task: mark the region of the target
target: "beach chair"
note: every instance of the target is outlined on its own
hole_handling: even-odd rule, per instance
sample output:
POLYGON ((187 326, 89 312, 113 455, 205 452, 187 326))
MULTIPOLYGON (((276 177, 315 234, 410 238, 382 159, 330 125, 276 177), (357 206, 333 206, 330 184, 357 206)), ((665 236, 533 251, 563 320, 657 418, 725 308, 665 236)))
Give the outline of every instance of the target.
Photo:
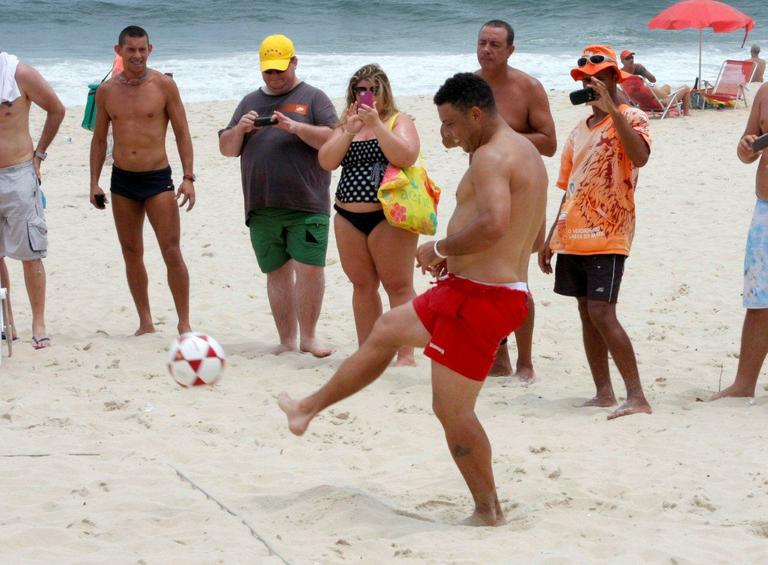
POLYGON ((681 102, 680 98, 683 88, 671 92, 667 104, 662 102, 649 86, 644 77, 638 75, 634 75, 622 81, 621 86, 625 93, 636 106, 651 116, 662 119, 668 116, 670 112, 673 108, 681 111, 681 102))
MULTIPOLYGON (((2 332, 3 341, 7 350, 7 356, 11 358, 12 352, 13 335, 14 330, 9 321, 10 319, 10 305, 7 299, 7 288, 0 288, 0 328, 2 332)), ((0 345, 0 366, 2 363, 3 351, 3 347, 0 345)))
POLYGON ((701 93, 705 102, 715 106, 734 106, 740 99, 748 108, 748 104, 745 93, 746 85, 751 81, 755 70, 753 60, 726 60, 722 65, 714 86, 704 81, 705 88, 701 93))

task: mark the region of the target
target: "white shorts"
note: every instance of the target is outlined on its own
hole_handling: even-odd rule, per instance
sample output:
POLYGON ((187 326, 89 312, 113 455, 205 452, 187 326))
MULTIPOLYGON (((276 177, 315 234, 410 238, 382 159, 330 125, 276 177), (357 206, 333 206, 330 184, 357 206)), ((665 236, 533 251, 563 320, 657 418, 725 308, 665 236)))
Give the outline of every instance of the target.
POLYGON ((23 261, 41 259, 47 256, 47 228, 43 214, 42 199, 39 183, 32 161, 0 169, 0 255, 23 261))

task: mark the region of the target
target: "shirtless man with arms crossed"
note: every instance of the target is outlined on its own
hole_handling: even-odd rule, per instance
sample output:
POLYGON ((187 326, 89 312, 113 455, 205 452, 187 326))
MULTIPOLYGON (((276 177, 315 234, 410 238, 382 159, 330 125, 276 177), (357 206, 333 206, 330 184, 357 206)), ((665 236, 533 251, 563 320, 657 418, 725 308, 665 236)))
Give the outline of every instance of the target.
MULTIPOLYGON (((540 82, 533 77, 508 65, 508 61, 515 49, 513 28, 503 20, 491 20, 483 25, 479 33, 477 43, 477 59, 481 69, 475 72, 491 86, 499 114, 511 128, 530 140, 542 155, 552 157, 556 150, 556 132, 546 93, 540 82)), ((515 373, 522 381, 531 382, 535 377, 532 359, 532 345, 535 311, 532 296, 528 303, 529 313, 524 324, 515 331, 515 335, 518 355, 515 373)), ((498 349, 496 359, 489 374, 495 376, 512 375, 512 369, 505 337, 498 349)), ((544 224, 531 252, 536 253, 544 240, 544 224)), ((446 135, 443 127, 443 144, 447 147, 455 147, 457 142, 446 135)))
MULTIPOLYGON (((0 56, 0 221, 0 257, 8 256, 22 261, 25 282, 32 312, 32 341, 35 349, 42 349, 50 345, 45 326, 45 307, 46 275, 42 260, 47 255, 47 228, 44 220, 39 182, 42 162, 47 156, 46 150, 54 138, 65 115, 64 107, 51 87, 36 69, 20 62, 15 56, 2 52, 0 56), (46 112, 46 119, 37 146, 33 142, 29 128, 29 115, 33 102, 46 112)), ((2 264, 3 278, 8 278, 4 260, 2 264)))
POLYGON ((137 26, 129 26, 121 32, 115 50, 123 59, 124 71, 102 85, 96 92, 97 113, 90 158, 91 179, 90 200, 95 207, 103 209, 107 200, 98 182, 106 155, 108 124, 112 122, 114 141, 111 187, 113 215, 125 263, 129 288, 139 315, 139 327, 135 335, 154 332, 148 296, 148 279, 143 260, 143 226, 145 214, 154 229, 167 270, 167 278, 179 319, 177 328, 180 334, 191 331, 189 319, 189 275, 180 250, 180 220, 176 200, 182 198, 178 208, 187 205, 187 211, 192 209, 195 199, 192 144, 184 108, 175 82, 169 77, 147 67, 147 60, 152 50, 146 31, 137 26), (165 148, 165 140, 169 121, 173 128, 183 170, 183 179, 176 194, 165 148))
POLYGON ((475 510, 465 523, 471 525, 499 525, 505 520, 496 493, 489 440, 475 414, 475 402, 494 358, 499 341, 525 320, 528 301, 527 278, 530 253, 544 220, 548 178, 540 155, 530 142, 509 128, 496 108, 490 86, 474 73, 460 73, 447 80, 434 97, 445 134, 474 157, 456 192, 456 206, 444 239, 423 243, 417 250, 417 265, 439 278, 436 287, 381 316, 360 349, 345 361, 323 387, 305 399, 295 400, 283 392, 277 402, 287 416, 290 431, 301 436, 318 412, 366 387, 380 376, 402 346, 422 347, 432 362, 433 409, 444 429, 450 451, 474 498, 475 510))
POLYGON ((745 258, 743 304, 747 308, 742 331, 740 353, 736 376, 733 384, 713 396, 711 400, 727 397, 754 397, 757 381, 768 351, 768 185, 768 150, 754 152, 751 146, 758 136, 768 133, 768 83, 759 88, 754 100, 745 130, 737 146, 737 155, 742 162, 749 164, 759 160, 756 172, 756 204, 749 232, 745 258))

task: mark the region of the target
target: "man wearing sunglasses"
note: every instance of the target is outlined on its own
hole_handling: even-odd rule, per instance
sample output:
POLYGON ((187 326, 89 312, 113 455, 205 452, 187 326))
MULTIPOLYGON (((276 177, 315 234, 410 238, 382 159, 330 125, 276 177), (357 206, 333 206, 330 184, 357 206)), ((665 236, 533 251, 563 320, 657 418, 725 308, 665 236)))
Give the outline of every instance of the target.
MULTIPOLYGON (((532 142, 541 155, 552 157, 556 150, 556 132, 546 92, 540 82, 533 77, 508 65, 508 61, 514 51, 514 30, 508 22, 501 20, 490 20, 483 25, 477 39, 477 59, 481 69, 476 71, 491 87, 499 113, 509 126, 532 142)), ((515 335, 518 355, 515 373, 522 381, 529 382, 535 378, 532 357, 532 344, 534 324, 534 302, 531 296, 528 305, 528 315, 524 324, 516 330, 515 335)), ((513 374, 505 337, 498 350, 495 361, 488 374, 495 376, 504 376, 513 374)), ((447 147, 456 147, 456 141, 443 136, 443 144, 447 147)), ((536 241, 532 252, 538 251, 543 239, 543 225, 541 237, 536 241)))
POLYGON ((555 271, 555 293, 575 297, 578 302, 585 351, 596 389, 596 395, 582 406, 613 407, 616 401, 609 374, 608 353, 612 357, 624 381, 627 392, 627 400, 609 415, 609 419, 636 413, 651 413, 651 408, 643 393, 632 343, 616 317, 616 305, 625 262, 629 253, 635 229, 634 193, 638 177, 638 169, 646 164, 650 156, 650 134, 647 117, 641 110, 622 104, 616 86, 628 76, 620 70, 613 50, 603 44, 587 46, 571 72, 571 77, 593 91, 594 98, 589 104, 593 113, 572 131, 563 149, 557 186, 565 191, 559 210, 539 257, 539 265, 544 273, 552 273, 552 255, 558 253, 555 271))
POLYGON ((220 132, 220 152, 225 156, 240 157, 246 223, 249 227, 251 241, 260 269, 267 274, 268 297, 280 340, 274 354, 300 349, 319 357, 328 356, 332 351, 316 342, 315 332, 324 293, 324 269, 327 246, 330 208, 330 173, 323 170, 318 163, 318 150, 332 134, 332 126, 337 122, 337 114, 329 98, 321 91, 298 79, 296 73, 298 62, 292 41, 284 35, 271 35, 264 39, 259 50, 261 74, 265 86, 245 96, 236 109, 227 127, 220 132))

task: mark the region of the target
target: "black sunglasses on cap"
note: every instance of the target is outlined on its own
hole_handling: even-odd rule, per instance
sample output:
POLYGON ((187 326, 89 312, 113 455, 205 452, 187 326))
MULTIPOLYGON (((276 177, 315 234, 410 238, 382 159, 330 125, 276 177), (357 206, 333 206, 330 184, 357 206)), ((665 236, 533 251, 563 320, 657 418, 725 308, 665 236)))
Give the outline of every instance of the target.
POLYGON ((594 64, 598 64, 602 63, 606 61, 611 62, 615 62, 612 58, 602 55, 592 55, 588 57, 582 57, 577 60, 577 66, 581 67, 585 66, 588 62, 594 64))

